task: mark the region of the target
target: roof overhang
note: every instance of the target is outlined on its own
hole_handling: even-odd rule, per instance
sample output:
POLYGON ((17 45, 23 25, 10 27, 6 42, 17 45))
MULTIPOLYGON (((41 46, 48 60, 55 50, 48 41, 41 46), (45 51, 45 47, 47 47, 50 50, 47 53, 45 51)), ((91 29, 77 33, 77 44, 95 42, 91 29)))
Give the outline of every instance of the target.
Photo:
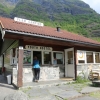
POLYGON ((30 37, 34 36, 32 37, 38 37, 43 38, 56 40, 68 42, 81 44, 93 46, 98 47, 100 48, 100 44, 96 44, 88 42, 79 41, 68 39, 56 37, 46 36, 48 35, 43 35, 35 33, 33 33, 35 34, 22 32, 10 30, 5 30, 5 34, 7 32, 13 34, 13 33, 17 35, 32 36, 30 37))

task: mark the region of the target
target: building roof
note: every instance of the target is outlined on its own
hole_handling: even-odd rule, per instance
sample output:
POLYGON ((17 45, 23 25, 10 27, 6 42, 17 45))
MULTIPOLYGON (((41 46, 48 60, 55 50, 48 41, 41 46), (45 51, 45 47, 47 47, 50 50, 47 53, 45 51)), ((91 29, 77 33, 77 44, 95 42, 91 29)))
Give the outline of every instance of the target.
POLYGON ((63 30, 61 30, 58 32, 56 28, 54 28, 46 26, 38 26, 24 23, 15 21, 13 19, 2 17, 0 17, 0 23, 3 29, 7 31, 7 30, 20 32, 24 33, 28 35, 29 33, 29 35, 32 34, 44 36, 48 36, 52 38, 56 38, 69 40, 83 42, 83 43, 98 44, 100 45, 100 43, 91 39, 85 37, 80 35, 76 34, 63 30))

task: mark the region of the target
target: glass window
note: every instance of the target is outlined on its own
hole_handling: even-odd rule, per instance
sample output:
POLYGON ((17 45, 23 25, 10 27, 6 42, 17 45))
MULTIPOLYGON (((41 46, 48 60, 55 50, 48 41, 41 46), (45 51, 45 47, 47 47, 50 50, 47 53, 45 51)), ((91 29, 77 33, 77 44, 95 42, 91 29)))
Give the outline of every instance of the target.
POLYGON ((78 63, 85 63, 85 60, 78 60, 78 63))
MULTIPOLYGON (((39 61, 39 64, 42 64, 42 57, 41 57, 41 51, 33 51, 33 58, 36 56, 39 61)), ((33 59, 34 60, 34 59, 33 59)))
POLYGON ((45 51, 43 52, 44 58, 44 64, 51 64, 51 52, 45 51))
POLYGON ((77 54, 78 63, 85 63, 85 51, 81 51, 79 50, 78 49, 77 54))
POLYGON ((67 52, 68 60, 68 64, 73 64, 73 51, 69 51, 67 52))
POLYGON ((87 63, 93 63, 93 52, 86 52, 87 63))
POLYGON ((23 53, 23 64, 31 64, 31 51, 27 50, 24 50, 23 53))
POLYGON ((53 54, 53 63, 54 65, 59 64, 63 64, 63 53, 55 52, 53 54))
POLYGON ((95 63, 100 63, 100 54, 99 53, 95 53, 95 63))

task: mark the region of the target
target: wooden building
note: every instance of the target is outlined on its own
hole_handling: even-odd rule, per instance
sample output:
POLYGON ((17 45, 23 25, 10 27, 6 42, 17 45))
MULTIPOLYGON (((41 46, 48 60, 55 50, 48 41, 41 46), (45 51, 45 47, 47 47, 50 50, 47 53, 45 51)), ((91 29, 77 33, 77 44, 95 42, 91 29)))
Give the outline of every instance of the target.
POLYGON ((65 31, 65 30, 60 29, 60 27, 54 28, 42 25, 44 24, 42 23, 24 19, 18 18, 15 17, 14 20, 9 18, 0 17, 0 54, 2 58, 2 67, 6 68, 5 72, 5 76, 9 75, 10 73, 12 76, 12 81, 16 86, 21 87, 23 86, 23 83, 28 82, 32 82, 33 76, 32 70, 33 56, 37 56, 40 62, 41 69, 40 76, 40 81, 56 80, 63 77, 72 77, 74 80, 83 71, 86 76, 84 77, 88 77, 88 74, 91 69, 95 69, 99 70, 100 68, 100 43, 85 37, 65 31), (56 58, 56 63, 55 61, 56 58))

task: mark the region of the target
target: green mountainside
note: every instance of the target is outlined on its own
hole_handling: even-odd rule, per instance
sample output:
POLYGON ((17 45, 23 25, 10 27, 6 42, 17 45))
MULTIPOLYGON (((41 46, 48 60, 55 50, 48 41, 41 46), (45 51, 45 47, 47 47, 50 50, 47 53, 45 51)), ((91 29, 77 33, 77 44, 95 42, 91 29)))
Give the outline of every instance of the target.
POLYGON ((6 17, 15 18, 13 17, 18 17, 25 18, 31 20, 43 22, 44 24, 45 25, 53 27, 57 27, 58 26, 62 28, 60 29, 64 29, 67 30, 71 32, 77 33, 81 35, 83 35, 90 38, 94 38, 97 39, 97 37, 99 42, 100 32, 100 15, 95 12, 94 10, 89 7, 89 5, 80 0, 0 0, 0 15, 6 17))

